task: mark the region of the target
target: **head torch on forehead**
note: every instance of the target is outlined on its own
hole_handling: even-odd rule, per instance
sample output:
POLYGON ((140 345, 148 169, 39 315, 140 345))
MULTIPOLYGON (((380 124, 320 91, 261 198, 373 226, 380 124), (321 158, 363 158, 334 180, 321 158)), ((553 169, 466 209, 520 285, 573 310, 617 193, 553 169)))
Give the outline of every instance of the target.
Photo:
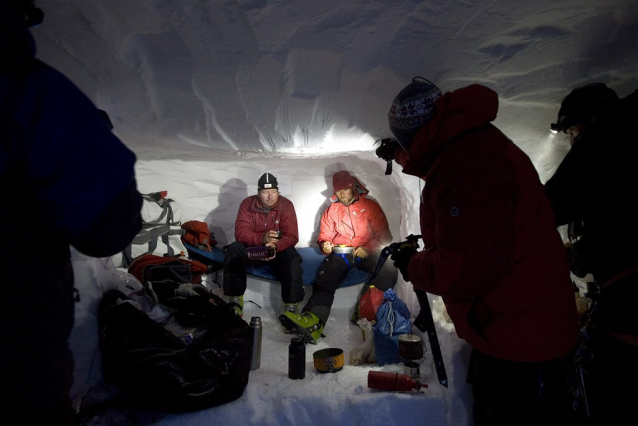
POLYGON ((569 128, 577 123, 577 120, 571 119, 567 116, 560 116, 556 123, 550 123, 550 129, 552 133, 557 133, 561 131, 566 133, 569 128))

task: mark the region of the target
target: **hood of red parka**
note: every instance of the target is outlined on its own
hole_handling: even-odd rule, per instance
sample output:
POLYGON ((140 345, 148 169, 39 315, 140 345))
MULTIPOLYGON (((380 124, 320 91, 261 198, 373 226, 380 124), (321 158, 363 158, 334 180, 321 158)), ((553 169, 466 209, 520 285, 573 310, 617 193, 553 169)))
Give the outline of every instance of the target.
MULTIPOLYGON (((369 192, 365 186, 355 177, 346 171, 340 171, 332 177, 334 182, 334 177, 338 174, 341 180, 348 180, 352 184, 354 192, 355 200, 357 202, 360 198, 364 198, 369 192)), ((331 203, 339 202, 337 197, 333 194, 330 198, 331 203)))
POLYGON ((496 92, 482 85, 474 84, 451 92, 447 92, 436 101, 435 106, 436 111, 435 116, 418 131, 410 147, 409 156, 409 161, 414 168, 418 168, 419 172, 413 173, 423 177, 428 171, 437 155, 444 149, 448 141, 469 130, 488 123, 496 118, 498 110, 498 96, 496 92))

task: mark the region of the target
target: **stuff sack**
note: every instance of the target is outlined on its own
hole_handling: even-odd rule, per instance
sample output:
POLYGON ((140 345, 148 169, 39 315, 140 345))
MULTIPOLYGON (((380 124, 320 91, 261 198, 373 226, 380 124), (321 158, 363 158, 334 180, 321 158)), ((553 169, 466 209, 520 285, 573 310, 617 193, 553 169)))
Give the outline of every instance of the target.
POLYGON ((153 306, 152 298, 132 298, 117 290, 110 290, 104 293, 99 309, 100 346, 103 360, 103 368, 106 380, 114 383, 136 403, 158 411, 176 413, 199 410, 223 404, 239 398, 248 382, 252 350, 252 337, 247 323, 236 315, 233 309, 220 298, 210 293, 200 284, 176 284, 181 291, 183 287, 188 287, 187 291, 173 292, 172 298, 164 299, 163 304, 153 306), (169 316, 157 315, 158 309, 168 312, 169 316), (153 315, 148 315, 142 305, 152 309, 153 315), (161 318, 161 323, 150 317, 161 318))
POLYGON ((393 289, 388 289, 384 294, 384 302, 378 309, 376 318, 377 322, 373 327, 374 345, 378 364, 382 365, 402 362, 399 351, 398 335, 407 334, 412 331, 410 319, 411 318, 409 310, 403 301, 397 297, 393 289))
POLYGON ((371 322, 376 322, 376 315, 379 308, 383 303, 384 299, 384 292, 375 287, 371 285, 365 293, 361 297, 358 305, 359 315, 358 315, 360 319, 366 319, 371 322))

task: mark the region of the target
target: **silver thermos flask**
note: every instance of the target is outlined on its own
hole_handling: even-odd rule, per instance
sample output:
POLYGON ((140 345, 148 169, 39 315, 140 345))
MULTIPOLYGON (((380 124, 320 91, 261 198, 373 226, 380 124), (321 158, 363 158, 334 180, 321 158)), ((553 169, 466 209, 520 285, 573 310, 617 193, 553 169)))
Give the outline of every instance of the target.
POLYGON ((260 368, 261 355, 262 339, 262 323, 260 317, 252 317, 250 322, 250 326, 253 332, 252 333, 253 338, 252 347, 251 370, 255 370, 260 368))

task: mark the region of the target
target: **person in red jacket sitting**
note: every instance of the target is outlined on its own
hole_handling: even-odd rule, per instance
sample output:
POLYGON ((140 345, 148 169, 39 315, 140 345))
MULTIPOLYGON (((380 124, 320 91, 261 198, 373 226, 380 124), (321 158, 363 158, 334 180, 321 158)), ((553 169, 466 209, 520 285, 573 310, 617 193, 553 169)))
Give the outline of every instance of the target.
MULTIPOLYGON (((327 255, 319 270, 313 286, 313 293, 300 314, 285 311, 279 318, 285 328, 292 329, 312 343, 316 343, 321 335, 329 316, 335 293, 351 268, 355 267, 370 273, 374 271, 382 249, 393 240, 384 212, 376 201, 367 198, 368 191, 361 182, 347 171, 339 171, 333 175, 333 186, 334 194, 331 198, 332 203, 324 213, 321 219, 321 225, 318 243, 323 253, 327 255)), ((386 263, 370 284, 384 291, 394 286, 398 275, 396 270, 390 263, 386 263)))
POLYGON ((536 170, 527 155, 491 123, 497 116, 499 95, 487 87, 475 84, 443 94, 431 81, 418 77, 396 96, 389 113, 390 128, 401 148, 377 153, 383 159, 396 161, 403 166, 403 172, 426 180, 421 198, 420 223, 424 249, 418 253, 415 249, 400 250, 392 259, 406 281, 410 281, 415 288, 441 296, 458 335, 473 347, 467 381, 472 384, 474 398, 473 415, 475 425, 565 425, 569 414, 569 386, 562 366, 564 359, 574 348, 578 332, 576 305, 566 256, 550 205, 536 170))
POLYGON ((304 298, 302 259, 295 247, 299 239, 296 212, 292 202, 279 194, 277 178, 270 173, 264 173, 258 180, 258 193, 243 200, 239 208, 235 225, 235 241, 226 247, 227 254, 223 271, 223 290, 228 302, 234 306, 240 317, 243 313, 243 295, 247 286, 246 267, 248 262, 271 262, 281 282, 281 293, 285 311, 298 311, 299 304, 304 298), (267 259, 249 260, 246 251, 247 247, 260 247, 265 246, 274 249, 274 255, 267 259))

